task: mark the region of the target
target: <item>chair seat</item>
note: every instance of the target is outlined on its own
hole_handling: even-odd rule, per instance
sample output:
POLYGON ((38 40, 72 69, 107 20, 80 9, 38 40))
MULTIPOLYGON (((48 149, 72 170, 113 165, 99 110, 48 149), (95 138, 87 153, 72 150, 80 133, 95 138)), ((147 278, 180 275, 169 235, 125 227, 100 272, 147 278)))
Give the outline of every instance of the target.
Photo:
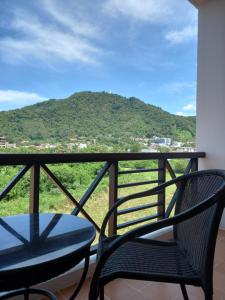
POLYGON ((100 280, 105 284, 113 279, 120 278, 125 278, 158 281, 171 282, 191 284, 199 286, 201 284, 199 276, 188 262, 184 254, 175 242, 167 242, 157 241, 140 238, 137 238, 126 243, 120 247, 109 257, 102 270, 100 280))

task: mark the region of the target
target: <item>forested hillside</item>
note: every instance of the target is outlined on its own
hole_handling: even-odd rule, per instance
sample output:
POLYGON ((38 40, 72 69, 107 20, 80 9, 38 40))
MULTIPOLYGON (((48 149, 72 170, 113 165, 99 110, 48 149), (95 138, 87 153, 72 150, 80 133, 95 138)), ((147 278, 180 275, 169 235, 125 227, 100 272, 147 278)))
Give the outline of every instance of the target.
POLYGON ((58 142, 67 141, 71 138, 81 136, 89 138, 108 137, 110 136, 116 138, 143 137, 162 136, 171 137, 178 140, 187 139, 192 139, 195 135, 195 117, 186 117, 173 115, 155 106, 146 103, 136 98, 126 98, 115 94, 111 94, 104 92, 78 92, 65 99, 55 100, 53 99, 20 109, 4 112, 0 112, 0 135, 4 135, 10 142, 18 142, 25 140, 36 142, 58 142))

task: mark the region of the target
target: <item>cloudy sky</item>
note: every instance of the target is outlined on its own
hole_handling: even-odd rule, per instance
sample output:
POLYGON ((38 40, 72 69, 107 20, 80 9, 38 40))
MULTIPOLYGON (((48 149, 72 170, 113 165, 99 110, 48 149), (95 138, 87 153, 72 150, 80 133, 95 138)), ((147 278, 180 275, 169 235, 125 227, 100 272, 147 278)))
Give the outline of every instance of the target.
POLYGON ((51 98, 64 98, 75 92, 84 90, 95 91, 106 91, 119 94, 128 97, 135 96, 149 103, 159 106, 174 114, 195 115, 196 57, 197 12, 187 0, 69 0, 38 0, 34 1, 22 0, 0 0, 0 110, 7 110, 28 105, 51 98))

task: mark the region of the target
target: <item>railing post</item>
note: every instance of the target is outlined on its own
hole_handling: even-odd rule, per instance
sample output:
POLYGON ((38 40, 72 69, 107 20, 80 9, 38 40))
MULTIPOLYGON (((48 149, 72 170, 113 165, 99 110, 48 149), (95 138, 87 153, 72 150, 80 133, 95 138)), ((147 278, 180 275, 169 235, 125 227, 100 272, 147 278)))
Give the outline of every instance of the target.
POLYGON ((38 213, 39 211, 39 196, 40 178, 40 165, 38 164, 36 164, 31 167, 30 180, 30 201, 29 212, 32 213, 38 213))
POLYGON ((198 158, 192 158, 191 172, 199 171, 198 170, 198 158))
MULTIPOLYGON (((158 172, 158 176, 159 184, 165 183, 166 179, 166 160, 164 159, 159 159, 158 162, 158 167, 159 171, 158 172)), ((158 214, 161 215, 157 220, 165 218, 165 198, 166 200, 165 190, 164 190, 159 193, 161 194, 158 194, 158 202, 161 204, 158 207, 158 214)))
MULTIPOLYGON (((109 169, 109 209, 116 203, 118 195, 118 162, 113 162, 110 168, 109 169)), ((108 230, 108 235, 111 236, 116 234, 117 230, 117 211, 115 211, 114 215, 113 213, 109 221, 108 230)))

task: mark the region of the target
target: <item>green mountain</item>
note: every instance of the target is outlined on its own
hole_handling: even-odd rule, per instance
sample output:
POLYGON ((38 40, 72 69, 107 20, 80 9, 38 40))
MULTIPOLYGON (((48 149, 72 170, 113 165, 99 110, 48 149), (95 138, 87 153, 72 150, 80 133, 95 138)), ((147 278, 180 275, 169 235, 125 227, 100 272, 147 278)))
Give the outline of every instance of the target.
POLYGON ((193 139, 195 135, 195 117, 186 117, 173 115, 165 111, 160 108, 146 103, 136 98, 126 98, 115 94, 111 94, 103 92, 80 92, 74 94, 67 98, 58 100, 53 99, 20 109, 0 112, 0 135, 6 136, 8 140, 15 142, 19 142, 23 140, 27 140, 35 142, 51 142, 55 141, 59 142, 66 141, 76 136, 96 138, 100 137, 102 139, 109 137, 117 138, 140 137, 164 136, 173 138, 178 140, 193 139))

